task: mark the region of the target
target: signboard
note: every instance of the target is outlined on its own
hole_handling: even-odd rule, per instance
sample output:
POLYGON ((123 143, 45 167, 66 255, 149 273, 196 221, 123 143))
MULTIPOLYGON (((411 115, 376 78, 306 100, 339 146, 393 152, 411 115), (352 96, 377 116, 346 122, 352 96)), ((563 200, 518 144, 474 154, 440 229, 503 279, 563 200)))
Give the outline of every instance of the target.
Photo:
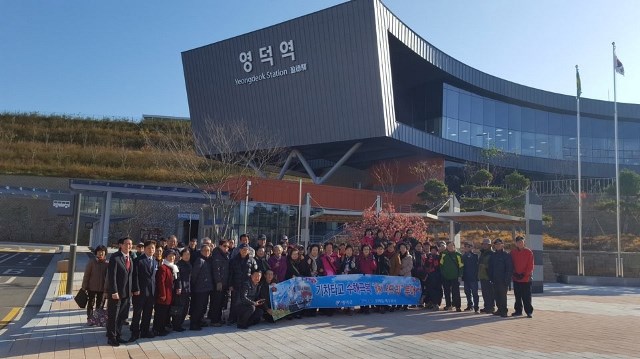
POLYGON ((352 274, 346 275, 315 277, 299 277, 291 279, 272 285, 270 296, 274 320, 279 319, 287 315, 304 309, 321 308, 331 308, 350 307, 368 305, 417 305, 421 296, 421 285, 418 279, 410 277, 352 274))
POLYGON ((178 219, 183 220, 190 220, 195 221, 199 220, 199 213, 195 212, 192 213, 188 212, 179 212, 178 215, 178 219))
POLYGON ((73 216, 74 208, 74 196, 70 194, 51 194, 51 200, 49 208, 49 212, 51 215, 66 216, 73 216))

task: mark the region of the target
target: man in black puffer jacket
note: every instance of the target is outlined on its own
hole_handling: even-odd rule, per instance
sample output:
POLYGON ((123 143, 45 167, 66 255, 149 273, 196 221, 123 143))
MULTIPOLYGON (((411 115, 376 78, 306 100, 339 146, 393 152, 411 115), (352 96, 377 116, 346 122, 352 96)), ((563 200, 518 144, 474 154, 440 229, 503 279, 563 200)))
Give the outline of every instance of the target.
POLYGON ((229 282, 231 287, 232 295, 231 312, 230 310, 228 325, 235 324, 237 320, 237 313, 235 309, 239 299, 240 292, 244 284, 250 281, 252 271, 258 270, 257 264, 254 258, 249 255, 249 248, 248 244, 243 243, 239 245, 239 254, 230 261, 230 277, 229 282))
POLYGON ((207 245, 203 245, 201 249, 199 258, 193 264, 191 275, 191 303, 192 307, 190 322, 190 330, 201 330, 202 325, 206 326, 206 322, 202 321, 206 311, 208 295, 213 289, 213 282, 210 256, 211 252, 211 248, 207 245))
POLYGON ((489 276, 493 286, 497 310, 493 315, 499 315, 502 317, 507 317, 507 290, 512 277, 513 269, 512 261, 510 255, 504 251, 504 245, 502 240, 498 238, 499 239, 494 240, 494 247, 495 251, 491 256, 489 262, 489 276))
POLYGON ((211 321, 213 327, 218 327, 222 325, 222 310, 227 306, 228 296, 230 271, 229 250, 227 242, 225 239, 220 239, 218 246, 213 251, 211 256, 212 264, 214 287, 209 310, 208 317, 211 321))

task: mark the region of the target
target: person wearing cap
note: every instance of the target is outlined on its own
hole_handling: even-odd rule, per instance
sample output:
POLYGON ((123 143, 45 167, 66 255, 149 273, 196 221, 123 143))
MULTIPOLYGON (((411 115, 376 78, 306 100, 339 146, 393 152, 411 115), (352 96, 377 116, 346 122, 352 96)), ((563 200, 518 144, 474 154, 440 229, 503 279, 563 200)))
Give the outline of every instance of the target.
POLYGON ((533 307, 532 307, 531 284, 531 279, 533 274, 534 264, 534 259, 533 252, 525 246, 525 240, 523 236, 518 236, 515 238, 516 244, 516 248, 510 252, 513 265, 513 275, 512 275, 515 300, 513 316, 522 316, 523 308, 528 318, 532 318, 533 307))
POLYGON ((467 301, 467 306, 464 311, 469 311, 474 310, 477 315, 479 311, 478 276, 479 258, 477 254, 473 253, 473 242, 465 242, 463 252, 462 259, 464 267, 463 268, 463 274, 462 278, 464 282, 464 290, 467 301))
POLYGON ((253 246, 254 251, 256 251, 256 253, 258 249, 266 246, 266 241, 267 239, 265 234, 262 234, 257 238, 256 243, 256 244, 257 245, 253 246))
MULTIPOLYGON (((172 249, 168 249, 163 252, 163 262, 156 272, 156 298, 154 312, 153 327, 153 331, 156 336, 166 336, 168 333, 166 326, 169 322, 169 312, 173 297, 174 280, 178 279, 179 268, 174 263, 177 253, 172 249)), ((181 295, 181 290, 177 290, 176 294, 181 295)))
POLYGON ((251 271, 250 280, 244 283, 239 291, 238 301, 235 306, 238 319, 237 320, 237 329, 247 329, 251 326, 259 323, 264 313, 262 307, 266 299, 260 299, 261 289, 260 290, 262 273, 256 268, 251 271))
POLYGON ((488 238, 484 238, 481 245, 481 253, 479 258, 478 271, 478 277, 480 281, 483 301, 483 309, 480 310, 480 313, 493 314, 495 307, 495 303, 492 284, 489 275, 488 268, 491 255, 494 253, 491 246, 491 240, 488 238))
POLYGON ((236 311, 242 290, 244 284, 250 281, 252 271, 258 271, 259 270, 255 259, 249 255, 250 249, 249 245, 246 243, 242 243, 238 246, 239 254, 230 260, 230 277, 229 281, 232 294, 232 299, 231 308, 229 316, 229 325, 236 323, 238 319, 238 315, 236 311))
POLYGON ((445 311, 455 307, 457 312, 461 312, 461 303, 459 283, 459 279, 463 274, 463 269, 464 265, 462 261, 462 257, 460 253, 456 251, 455 244, 453 241, 447 242, 447 250, 441 254, 440 263, 440 267, 443 279, 443 285, 445 301, 446 305, 444 309, 445 311))
POLYGON ((255 250, 249 246, 250 239, 249 238, 248 234, 242 234, 239 239, 239 245, 235 248, 232 250, 230 258, 232 259, 236 257, 239 253, 241 244, 246 244, 248 248, 249 252, 249 256, 254 257, 255 257, 255 250))
POLYGON ((492 314, 499 315, 502 317, 508 317, 507 300, 507 294, 509 283, 511 279, 513 271, 511 256, 504 251, 504 242, 499 238, 494 240, 494 247, 495 251, 491 256, 489 262, 489 275, 494 291, 494 296, 497 308, 497 311, 492 314))

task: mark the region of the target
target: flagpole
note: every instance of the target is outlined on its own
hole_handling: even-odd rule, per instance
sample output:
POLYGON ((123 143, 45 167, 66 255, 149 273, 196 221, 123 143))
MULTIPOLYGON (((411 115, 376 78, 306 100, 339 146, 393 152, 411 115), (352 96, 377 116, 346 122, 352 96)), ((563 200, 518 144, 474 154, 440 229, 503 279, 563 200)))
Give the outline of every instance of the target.
POLYGON ((581 85, 578 66, 576 64, 577 96, 576 98, 577 102, 577 158, 578 182, 578 206, 579 238, 579 246, 578 269, 578 275, 584 275, 583 260, 583 249, 582 226, 582 201, 581 178, 582 180, 581 171, 581 138, 580 115, 580 105, 581 85))
POLYGON ((621 244, 620 221, 620 195, 619 172, 618 130, 617 102, 616 85, 616 70, 617 58, 615 52, 615 42, 612 42, 613 50, 613 69, 614 91, 614 139, 615 161, 615 171, 616 193, 616 224, 617 246, 617 266, 616 271, 618 278, 623 276, 621 257, 621 244))

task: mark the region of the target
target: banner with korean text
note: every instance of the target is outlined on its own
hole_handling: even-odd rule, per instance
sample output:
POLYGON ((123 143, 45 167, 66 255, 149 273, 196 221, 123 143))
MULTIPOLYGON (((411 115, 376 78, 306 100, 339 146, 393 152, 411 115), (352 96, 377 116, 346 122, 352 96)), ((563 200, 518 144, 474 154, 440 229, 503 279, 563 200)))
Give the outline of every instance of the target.
POLYGON ((373 275, 352 274, 344 275, 317 277, 298 277, 273 285, 270 293, 273 319, 279 319, 289 314, 305 309, 350 307, 372 305, 417 305, 421 295, 421 284, 416 278, 408 277, 373 275))

